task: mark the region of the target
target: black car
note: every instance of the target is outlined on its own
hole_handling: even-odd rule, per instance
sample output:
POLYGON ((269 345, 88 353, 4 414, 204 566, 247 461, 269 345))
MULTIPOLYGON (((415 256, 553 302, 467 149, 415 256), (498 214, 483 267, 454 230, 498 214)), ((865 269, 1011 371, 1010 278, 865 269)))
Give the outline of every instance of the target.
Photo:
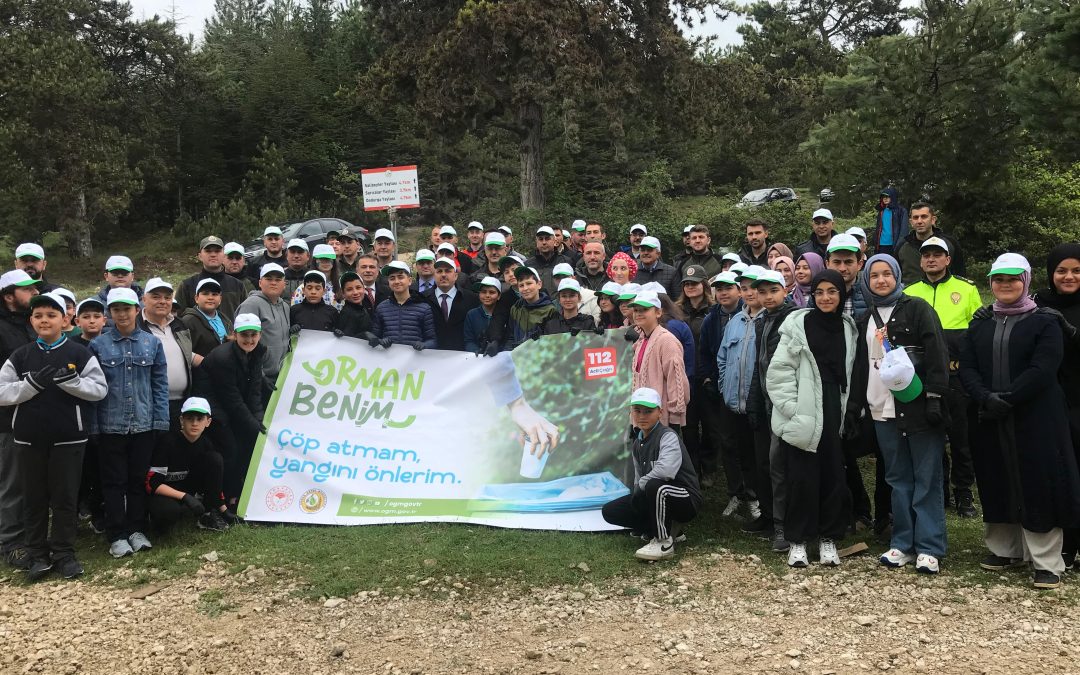
MULTIPOLYGON (((358 240, 366 251, 370 240, 368 230, 337 218, 315 218, 281 227, 285 244, 296 238, 304 239, 312 250, 316 245, 326 243, 326 233, 333 231, 340 231, 346 227, 358 234, 358 240)), ((261 237, 250 241, 245 244, 245 258, 250 259, 262 253, 265 249, 261 237)))

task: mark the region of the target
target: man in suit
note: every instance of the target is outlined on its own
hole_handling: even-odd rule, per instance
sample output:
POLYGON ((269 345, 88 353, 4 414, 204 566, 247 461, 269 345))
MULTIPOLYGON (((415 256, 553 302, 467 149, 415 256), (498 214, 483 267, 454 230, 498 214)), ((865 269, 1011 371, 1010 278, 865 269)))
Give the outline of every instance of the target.
POLYGON ((466 314, 473 308, 479 306, 478 296, 471 290, 459 288, 457 284, 459 274, 456 262, 453 258, 439 258, 434 262, 436 287, 422 295, 431 304, 434 316, 437 343, 439 349, 465 351, 464 326, 466 314))

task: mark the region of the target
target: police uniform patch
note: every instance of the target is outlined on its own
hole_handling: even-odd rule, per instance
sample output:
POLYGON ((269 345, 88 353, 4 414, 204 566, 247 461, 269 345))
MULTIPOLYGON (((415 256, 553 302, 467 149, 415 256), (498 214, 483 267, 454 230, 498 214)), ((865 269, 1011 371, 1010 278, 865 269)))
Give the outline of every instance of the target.
POLYGON ((961 294, 957 292, 953 292, 950 296, 951 301, 954 305, 958 305, 962 298, 961 294))

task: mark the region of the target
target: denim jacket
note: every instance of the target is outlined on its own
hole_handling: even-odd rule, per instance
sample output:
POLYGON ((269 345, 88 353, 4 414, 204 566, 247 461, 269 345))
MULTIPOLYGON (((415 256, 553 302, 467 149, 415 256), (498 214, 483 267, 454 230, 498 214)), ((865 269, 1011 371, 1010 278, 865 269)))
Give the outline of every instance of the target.
POLYGON ((90 342, 90 350, 96 356, 108 382, 108 392, 105 398, 97 403, 95 415, 91 419, 91 433, 110 434, 135 434, 153 430, 169 431, 168 381, 165 352, 160 340, 146 331, 137 328, 130 336, 124 337, 114 328, 108 328, 90 342))
POLYGON ((747 402, 754 371, 756 350, 755 319, 749 316, 748 309, 744 307, 741 311, 733 315, 726 326, 717 357, 718 378, 719 389, 728 408, 736 413, 745 414, 747 410, 747 402))

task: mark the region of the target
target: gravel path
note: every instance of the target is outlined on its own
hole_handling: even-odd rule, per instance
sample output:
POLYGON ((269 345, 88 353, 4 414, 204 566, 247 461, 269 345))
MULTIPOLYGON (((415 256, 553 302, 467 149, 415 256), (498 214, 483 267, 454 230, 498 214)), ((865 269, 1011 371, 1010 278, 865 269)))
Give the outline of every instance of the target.
POLYGON ((987 574, 987 587, 879 569, 869 558, 848 561, 837 571, 813 570, 776 576, 753 557, 719 553, 650 567, 642 577, 595 586, 586 581, 574 588, 520 590, 518 586, 489 584, 477 589, 450 577, 420 578, 397 597, 378 591, 312 602, 297 597, 298 584, 274 572, 251 567, 238 574, 228 574, 228 561, 206 562, 195 577, 175 580, 145 599, 132 599, 130 590, 107 584, 48 582, 31 587, 0 583, 0 672, 89 673, 381 673, 658 673, 923 671, 944 673, 999 672, 1047 673, 1080 672, 1080 619, 1074 590, 1039 594, 1019 572, 1002 580, 987 574))

